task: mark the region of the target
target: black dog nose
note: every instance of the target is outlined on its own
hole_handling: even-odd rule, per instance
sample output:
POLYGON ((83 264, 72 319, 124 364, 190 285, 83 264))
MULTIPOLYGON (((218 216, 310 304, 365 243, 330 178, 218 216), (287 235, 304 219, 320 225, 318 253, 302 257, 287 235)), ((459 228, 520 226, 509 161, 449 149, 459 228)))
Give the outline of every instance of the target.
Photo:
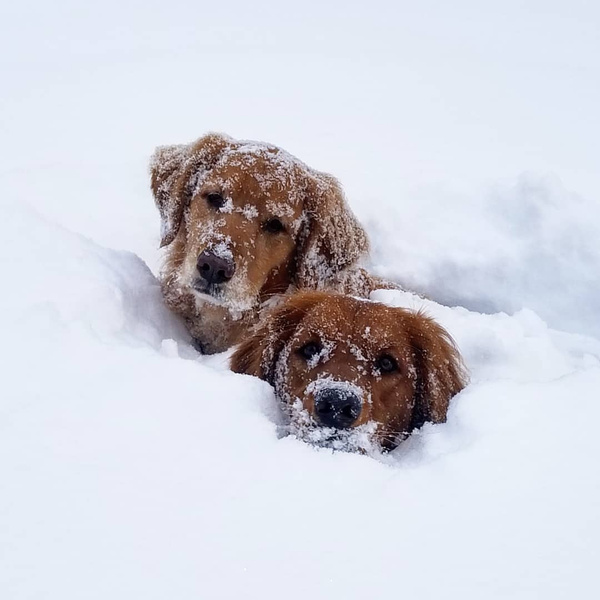
POLYGON ((220 257, 209 251, 205 251, 199 255, 197 262, 197 269, 202 279, 206 280, 207 284, 218 284, 226 282, 232 278, 235 271, 235 265, 231 259, 224 258, 220 257))
POLYGON ((356 421, 360 414, 361 410, 361 399, 352 392, 333 388, 335 389, 325 389, 318 393, 315 398, 315 411, 316 417, 322 425, 339 429, 349 428, 356 421))

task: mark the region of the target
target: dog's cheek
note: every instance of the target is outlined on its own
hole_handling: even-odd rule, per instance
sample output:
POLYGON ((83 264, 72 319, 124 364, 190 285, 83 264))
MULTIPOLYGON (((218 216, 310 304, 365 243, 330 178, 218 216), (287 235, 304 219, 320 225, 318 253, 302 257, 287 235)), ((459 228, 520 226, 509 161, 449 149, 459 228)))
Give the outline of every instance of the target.
POLYGON ((389 432, 393 432, 397 433, 409 430, 411 424, 415 401, 415 391, 413 381, 407 378, 398 380, 397 378, 389 378, 389 380, 380 381, 379 384, 374 386, 372 406, 373 419, 382 424, 382 428, 389 432))
POLYGON ((297 357, 293 355, 291 348, 292 344, 288 342, 281 352, 276 363, 274 381, 274 385, 278 398, 289 408, 298 401, 304 403, 306 384, 296 364, 297 357))
POLYGON ((283 284, 291 282, 291 268, 295 247, 292 239, 287 236, 275 242, 259 238, 256 243, 248 244, 244 253, 248 264, 248 278, 256 288, 261 289, 269 287, 279 290, 283 287, 284 292, 287 286, 283 284))
POLYGON ((296 396, 300 399, 302 406, 303 410, 307 411, 310 416, 314 417, 315 413, 314 405, 314 397, 312 393, 306 393, 306 385, 301 385, 296 388, 296 396))
POLYGON ((166 248, 164 257, 165 259, 163 270, 163 277, 168 278, 173 278, 179 273, 186 258, 187 254, 187 238, 185 224, 183 224, 173 242, 166 248))

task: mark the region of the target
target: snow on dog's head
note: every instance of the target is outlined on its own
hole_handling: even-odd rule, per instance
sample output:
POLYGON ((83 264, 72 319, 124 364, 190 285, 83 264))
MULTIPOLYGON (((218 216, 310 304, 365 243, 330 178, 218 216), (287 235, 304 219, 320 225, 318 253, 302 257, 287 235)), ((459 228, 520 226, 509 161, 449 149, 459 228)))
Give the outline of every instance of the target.
POLYGON ((257 317, 260 305, 271 296, 284 293, 291 286, 316 288, 355 263, 367 249, 366 235, 345 202, 340 186, 333 177, 313 170, 280 148, 264 143, 234 140, 224 135, 209 134, 188 145, 159 147, 151 161, 152 190, 161 216, 161 246, 166 247, 166 261, 163 276, 163 287, 168 304, 187 319, 190 330, 207 352, 220 351, 235 343, 248 324, 257 317))
POLYGON ((412 431, 427 422, 445 422, 450 399, 464 387, 467 377, 459 353, 449 334, 438 324, 421 313, 336 294, 320 292, 305 292, 291 296, 264 319, 252 335, 238 347, 232 357, 231 364, 234 371, 258 376, 272 384, 289 420, 289 430, 303 440, 337 449, 369 451, 378 448, 391 449, 412 431))

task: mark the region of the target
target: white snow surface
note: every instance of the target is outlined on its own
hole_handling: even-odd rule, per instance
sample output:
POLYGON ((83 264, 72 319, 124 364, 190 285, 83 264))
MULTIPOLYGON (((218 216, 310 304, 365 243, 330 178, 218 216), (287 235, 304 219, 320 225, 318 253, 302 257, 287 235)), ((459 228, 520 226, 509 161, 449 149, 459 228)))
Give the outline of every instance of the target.
POLYGON ((600 119, 600 8, 584 1, 426 2, 224 3, 113 1, 92 3, 30 1, 4 4, 0 10, 0 151, 2 388, 0 394, 0 598, 4 600, 309 598, 588 599, 600 597, 597 569, 600 559, 600 293, 600 119), (471 374, 471 384, 453 400, 446 425, 427 425, 388 455, 373 457, 314 447, 291 436, 279 437, 277 403, 267 383, 228 371, 226 354, 202 358, 190 347, 183 325, 164 308, 157 283, 159 222, 149 189, 147 163, 155 145, 189 142, 210 129, 278 144, 316 169, 333 173, 344 185, 348 200, 372 236, 372 269, 418 292, 377 291, 374 299, 396 306, 427 309, 456 339, 471 374))

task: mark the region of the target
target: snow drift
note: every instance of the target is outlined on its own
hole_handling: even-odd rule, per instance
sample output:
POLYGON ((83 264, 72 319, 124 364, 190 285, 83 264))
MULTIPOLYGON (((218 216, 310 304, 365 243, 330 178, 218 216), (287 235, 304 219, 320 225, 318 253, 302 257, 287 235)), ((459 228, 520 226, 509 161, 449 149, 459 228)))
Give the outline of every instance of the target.
POLYGON ((40 597, 48 590, 60 597, 132 597, 233 597, 249 594, 328 597, 388 594, 401 577, 403 593, 436 598, 442 587, 469 596, 501 597, 507 589, 521 598, 540 591, 559 598, 594 570, 600 525, 596 517, 600 476, 587 460, 599 450, 596 432, 600 411, 595 391, 600 384, 600 342, 593 338, 551 330, 533 311, 488 315, 445 307, 404 292, 378 291, 377 299, 396 306, 424 307, 454 335, 471 370, 472 384, 454 400, 447 425, 426 426, 394 452, 377 459, 316 449, 291 437, 277 439, 277 404, 268 384, 227 371, 225 355, 204 358, 193 352, 179 323, 163 307, 158 284, 143 262, 132 254, 108 250, 13 206, 8 227, 19 262, 2 264, 15 284, 3 299, 6 371, 1 409, 0 470, 3 475, 0 515, 2 533, 0 584, 9 598, 40 597))

